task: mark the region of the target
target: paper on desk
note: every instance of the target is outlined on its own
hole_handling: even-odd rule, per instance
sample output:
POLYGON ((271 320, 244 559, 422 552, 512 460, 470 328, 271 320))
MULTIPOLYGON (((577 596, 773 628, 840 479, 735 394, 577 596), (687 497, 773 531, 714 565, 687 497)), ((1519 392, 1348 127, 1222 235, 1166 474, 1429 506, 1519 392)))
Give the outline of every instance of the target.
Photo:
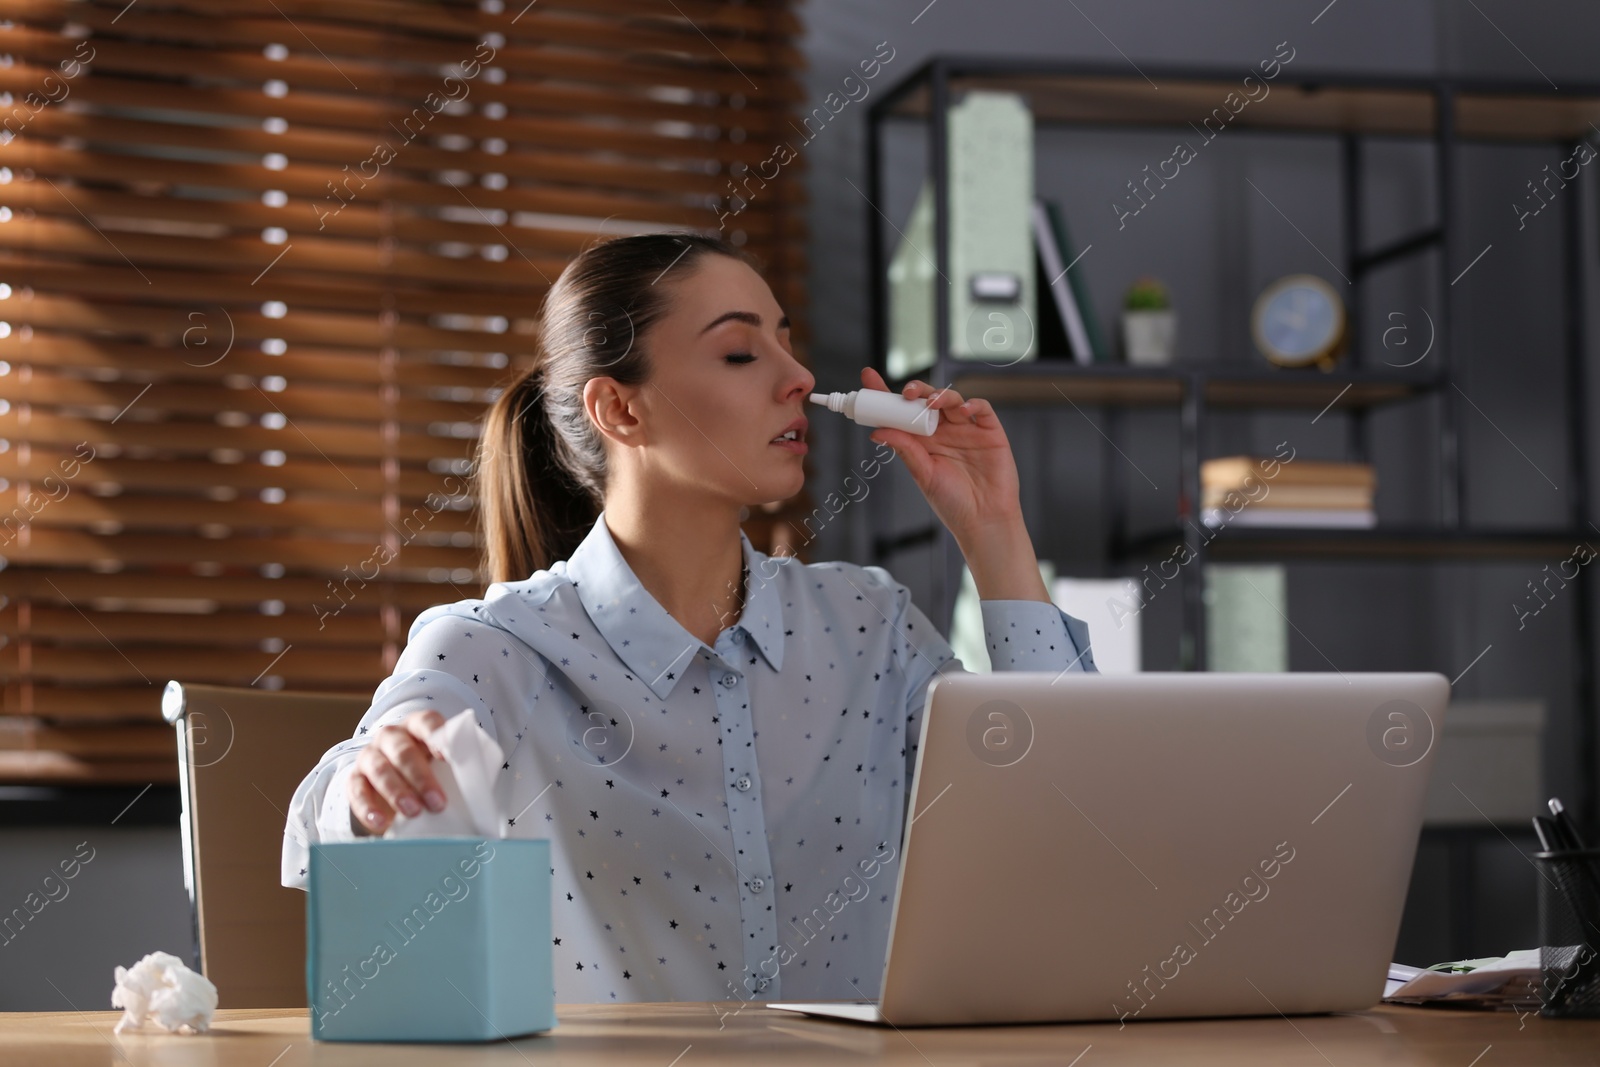
POLYGON ((1427 973, 1425 969, 1397 963, 1390 963, 1384 993, 1385 1000, 1391 996, 1408 981, 1422 974, 1427 973))
POLYGON ((425 809, 412 818, 400 814, 382 836, 388 838, 446 837, 504 837, 508 824, 501 818, 494 798, 492 785, 497 779, 505 758, 500 745, 477 723, 473 712, 469 708, 457 714, 429 735, 426 742, 436 757, 432 769, 446 798, 445 809, 436 813, 425 809))
MULTIPOLYGON (((1384 999, 1423 1001, 1450 999, 1522 999, 1541 978, 1540 949, 1515 950, 1503 958, 1490 958, 1469 971, 1453 973, 1435 970, 1423 970, 1396 987, 1387 990, 1384 999)), ((1391 967, 1391 980, 1397 976, 1391 967)))

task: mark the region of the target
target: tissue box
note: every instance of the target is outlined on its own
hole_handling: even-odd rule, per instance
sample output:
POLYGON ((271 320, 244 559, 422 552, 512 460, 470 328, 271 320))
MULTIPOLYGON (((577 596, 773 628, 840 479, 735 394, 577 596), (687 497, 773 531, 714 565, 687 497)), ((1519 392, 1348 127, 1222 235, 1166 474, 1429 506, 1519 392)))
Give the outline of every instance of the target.
POLYGON ((307 906, 307 975, 312 1037, 329 1041, 489 1041, 552 1029, 555 1025, 548 839, 417 838, 312 844, 310 851, 307 906))

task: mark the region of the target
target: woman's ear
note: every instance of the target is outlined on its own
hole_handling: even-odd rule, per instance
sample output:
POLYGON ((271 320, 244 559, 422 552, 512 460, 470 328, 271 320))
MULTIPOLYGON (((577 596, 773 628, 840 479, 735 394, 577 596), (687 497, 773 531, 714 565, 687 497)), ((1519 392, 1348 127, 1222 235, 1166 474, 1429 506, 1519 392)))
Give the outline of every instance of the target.
POLYGON ((644 428, 637 409, 639 397, 637 388, 622 385, 610 377, 596 376, 585 384, 583 397, 585 409, 590 419, 602 435, 622 446, 635 447, 644 444, 644 428))

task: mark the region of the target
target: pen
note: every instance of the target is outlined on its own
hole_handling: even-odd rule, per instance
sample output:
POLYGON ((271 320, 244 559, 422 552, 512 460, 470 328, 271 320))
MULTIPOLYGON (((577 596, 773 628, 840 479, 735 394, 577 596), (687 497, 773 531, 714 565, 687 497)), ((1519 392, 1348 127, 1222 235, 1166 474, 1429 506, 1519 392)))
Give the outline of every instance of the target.
POLYGON ((1583 850, 1587 847, 1582 838, 1577 831, 1575 824, 1559 799, 1552 796, 1547 802, 1555 824, 1565 839, 1567 848, 1574 850, 1583 850))
POLYGON ((1535 815, 1532 820, 1534 829, 1543 850, 1547 852, 1554 852, 1563 851, 1558 833, 1552 820, 1548 816, 1535 815))

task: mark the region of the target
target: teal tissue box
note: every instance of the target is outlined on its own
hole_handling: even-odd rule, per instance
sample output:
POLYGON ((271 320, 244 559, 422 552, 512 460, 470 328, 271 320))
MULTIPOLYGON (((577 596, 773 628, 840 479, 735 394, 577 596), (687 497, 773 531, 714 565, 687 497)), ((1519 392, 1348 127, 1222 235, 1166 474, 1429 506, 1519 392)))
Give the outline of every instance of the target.
POLYGON ((328 1041, 437 1042, 499 1040, 555 1027, 549 841, 544 839, 418 838, 312 844, 310 852, 307 906, 307 979, 312 1038, 328 1041))

